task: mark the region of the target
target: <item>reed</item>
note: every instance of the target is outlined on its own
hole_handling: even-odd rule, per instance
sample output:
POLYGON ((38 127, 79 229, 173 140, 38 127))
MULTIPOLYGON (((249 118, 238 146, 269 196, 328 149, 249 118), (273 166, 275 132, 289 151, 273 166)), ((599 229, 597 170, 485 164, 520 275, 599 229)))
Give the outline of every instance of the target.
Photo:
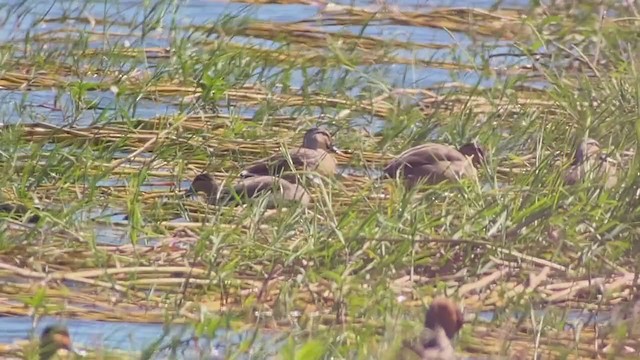
MULTIPOLYGON (((425 306, 437 295, 449 295, 464 305, 466 314, 491 313, 493 321, 473 319, 464 326, 457 348, 462 354, 533 358, 623 357, 630 348, 639 351, 632 314, 624 306, 638 301, 638 158, 640 80, 635 62, 639 43, 633 27, 639 19, 631 5, 580 2, 570 9, 559 6, 521 9, 401 9, 386 5, 378 8, 299 1, 243 1, 247 3, 317 7, 314 18, 279 22, 260 20, 251 9, 199 23, 179 22, 180 5, 168 0, 138 7, 130 18, 112 16, 107 1, 101 9, 80 2, 51 15, 30 17, 37 8, 3 5, 19 18, 32 19, 31 29, 0 44, 0 95, 8 106, 0 106, 0 202, 25 205, 23 213, 0 213, 0 315, 58 316, 106 321, 191 324, 198 330, 213 322, 235 330, 277 331, 285 340, 277 351, 282 358, 394 358, 402 336, 418 333, 425 306), (235 178, 246 165, 277 151, 298 147, 305 129, 319 123, 336 132, 337 145, 349 152, 335 157, 344 173, 310 189, 314 202, 310 208, 266 209, 262 201, 240 207, 218 207, 182 197, 187 181, 205 170, 219 181, 235 178), (405 190, 399 182, 373 180, 386 162, 409 147, 431 140, 458 145, 475 139, 486 145, 488 156, 478 183, 442 184, 418 190, 405 190), (575 145, 586 136, 596 138, 619 166, 620 182, 610 190, 596 183, 563 186, 563 172, 570 166, 575 145), (374 35, 367 30, 384 25, 407 26, 413 31, 440 31, 448 41, 430 42, 416 36, 374 35), (595 314, 626 313, 606 324, 579 324, 569 314, 577 308, 595 314), (423 81, 434 73, 444 81, 423 81)), ((21 343, 0 347, 2 357, 29 357, 30 350, 21 343)), ((261 354, 254 339, 229 351, 228 356, 261 354)), ((0 28, 6 30, 13 20, 6 18, 0 28)), ((142 358, 159 350, 151 347, 142 358)))

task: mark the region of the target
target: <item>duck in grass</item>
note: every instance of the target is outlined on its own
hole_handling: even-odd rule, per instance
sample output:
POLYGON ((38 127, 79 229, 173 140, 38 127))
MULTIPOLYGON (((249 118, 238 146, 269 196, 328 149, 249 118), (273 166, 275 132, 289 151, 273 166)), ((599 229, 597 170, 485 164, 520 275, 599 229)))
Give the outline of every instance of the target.
POLYGON ((39 347, 39 360, 60 359, 68 359, 76 357, 81 355, 73 348, 71 338, 68 330, 65 326, 59 325, 50 325, 45 328, 40 336, 39 347))
POLYGON ((190 188, 185 195, 190 196, 201 192, 206 196, 208 203, 216 205, 235 205, 246 202, 252 199, 268 194, 267 205, 268 208, 275 208, 282 204, 298 202, 304 206, 308 206, 311 201, 309 193, 299 184, 293 184, 283 179, 271 176, 257 176, 241 179, 231 187, 221 188, 210 174, 204 173, 196 176, 192 182, 190 188))
POLYGON ((291 173, 296 171, 316 172, 321 175, 328 177, 332 177, 336 174, 337 162, 331 153, 343 154, 333 143, 332 135, 325 128, 315 127, 306 131, 303 140, 302 146, 286 154, 278 153, 264 159, 259 160, 249 165, 245 170, 241 172, 240 176, 245 178, 259 176, 279 176, 285 173, 291 173))
POLYGON ((602 178, 605 182, 605 188, 611 188, 617 183, 616 168, 614 163, 607 155, 602 152, 599 142, 591 138, 587 138, 577 147, 573 161, 570 167, 566 172, 564 178, 565 185, 574 185, 580 183, 586 179, 597 177, 602 178))
POLYGON ((457 181, 463 178, 477 179, 477 169, 485 159, 484 150, 477 143, 468 143, 457 149, 449 145, 429 143, 408 149, 393 160, 383 169, 384 177, 403 179, 406 187, 410 188, 420 184, 437 184, 446 181, 457 181))
POLYGON ((13 218, 19 220, 24 219, 28 223, 36 223, 40 220, 40 216, 36 214, 31 213, 29 208, 22 204, 8 202, 0 203, 0 212, 8 214, 10 218, 13 218))
POLYGON ((457 305, 452 301, 446 298, 443 297, 434 299, 427 312, 424 325, 425 329, 422 335, 417 339, 410 341, 404 341, 403 345, 409 352, 423 360, 453 360, 457 358, 451 341, 462 327, 464 322, 462 313, 457 305))

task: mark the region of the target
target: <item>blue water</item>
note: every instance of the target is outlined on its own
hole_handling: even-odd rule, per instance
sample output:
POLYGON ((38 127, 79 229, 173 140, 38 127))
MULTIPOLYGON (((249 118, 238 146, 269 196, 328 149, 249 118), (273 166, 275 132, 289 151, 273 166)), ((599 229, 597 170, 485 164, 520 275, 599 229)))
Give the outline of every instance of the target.
MULTIPOLYGON (((214 354, 221 356, 231 351, 241 343, 247 341, 253 337, 253 331, 246 331, 236 332, 219 329, 215 331, 213 336, 201 336, 197 341, 200 354, 195 353, 194 340, 188 341, 193 338, 194 330, 190 325, 172 325, 168 327, 161 324, 153 324, 118 322, 106 322, 89 320, 63 319, 49 317, 41 318, 34 330, 31 317, 18 316, 16 317, 0 317, 0 343, 13 343, 17 341, 37 337, 46 326, 52 324, 63 324, 68 327, 73 341, 77 348, 98 349, 114 349, 133 352, 140 352, 155 344, 165 348, 171 342, 185 342, 178 355, 178 358, 190 359, 202 357, 202 352, 208 355, 202 358, 212 359, 214 354)), ((567 329, 596 324, 602 325, 607 323, 611 317, 609 312, 595 312, 576 310, 567 310, 564 314, 567 329)), ((252 348, 254 352, 258 351, 275 354, 282 341, 277 333, 262 331, 258 335, 257 339, 252 348)), ((483 322, 490 322, 495 320, 495 312, 481 312, 476 314, 476 321, 483 322)), ((540 317, 544 315, 546 311, 535 311, 536 321, 540 321, 540 317)), ((531 315, 519 313, 512 315, 516 318, 527 318, 531 315)), ((166 352, 155 355, 157 359, 165 357, 166 352)))
MULTIPOLYGON (((194 40, 203 39, 204 34, 181 29, 193 25, 212 25, 223 20, 238 24, 245 18, 276 22, 294 22, 322 17, 320 3, 279 5, 275 4, 254 5, 224 1, 196 0, 164 3, 156 8, 142 8, 139 1, 83 1, 29 2, 16 0, 0 1, 0 43, 10 42, 20 46, 26 37, 42 36, 54 32, 53 37, 67 36, 78 38, 76 33, 54 33, 68 29, 91 31, 101 35, 105 30, 115 34, 107 37, 87 37, 89 47, 107 50, 113 46, 170 48, 174 39, 189 36, 194 40), (142 29, 137 25, 144 17, 162 20, 142 37, 142 29), (92 20, 89 24, 74 20, 58 21, 40 21, 74 17, 92 20), (114 23, 105 25, 99 22, 105 18, 114 23), (176 33, 171 32, 174 25, 179 26, 176 33)), ((177 113, 180 107, 179 100, 167 97, 161 101, 134 99, 136 107, 125 98, 117 99, 111 91, 90 91, 85 96, 85 103, 93 103, 95 107, 78 113, 68 94, 47 90, 25 91, 8 91, 0 89, 0 123, 46 121, 57 124, 88 125, 124 116, 135 118, 148 118, 159 115, 169 115, 177 113)), ((464 33, 450 33, 441 29, 395 25, 370 24, 366 26, 323 26, 319 23, 304 24, 328 32, 347 32, 382 38, 415 42, 421 44, 432 43, 453 46, 448 49, 393 50, 390 55, 412 60, 459 61, 476 64, 474 44, 464 33)), ((357 67, 361 73, 384 81, 394 87, 422 88, 449 81, 459 81, 474 85, 492 85, 496 79, 482 77, 474 71, 454 71, 432 68, 417 63, 412 65, 386 64, 357 67)), ((403 10, 427 12, 436 8, 468 6, 487 9, 494 5, 494 0, 461 1, 457 0, 401 0, 387 2, 387 5, 403 10)), ((258 38, 234 37, 231 41, 273 48, 281 47, 280 43, 258 38)), ((92 64, 96 59, 79 59, 80 62, 88 61, 93 66, 126 72, 131 62, 92 64)), ((55 50, 68 51, 68 44, 45 41, 41 43, 31 40, 33 46, 40 46, 46 51, 55 50)), ((338 1, 339 4, 359 6, 374 11, 378 6, 376 1, 338 1)), ((153 59, 147 59, 138 64, 138 69, 151 75, 157 70, 153 59)), ((508 51, 512 44, 488 39, 485 45, 494 45, 496 53, 508 51)), ((530 2, 523 0, 501 1, 501 7, 526 7, 530 2)), ((304 79, 299 71, 294 70, 291 75, 291 86, 301 87, 304 79)), ((519 59, 507 58, 495 59, 496 66, 512 64, 519 59)), ((100 75, 93 79, 81 79, 86 82, 100 81, 100 75)), ((353 88, 350 95, 359 93, 360 88, 353 88)), ((277 73, 280 69, 274 68, 267 71, 277 73)), ((335 77, 340 76, 340 71, 335 71, 335 77)), ((70 75, 67 80, 76 79, 70 75)), ((216 38, 215 33, 208 38, 216 38)))
MULTIPOLYGON (((63 324, 67 326, 74 342, 86 345, 102 344, 106 347, 132 351, 140 351, 161 337, 163 333, 163 324, 141 324, 69 319, 43 318, 36 327, 34 332, 32 326, 32 318, 23 316, 17 317, 0 317, 0 343, 10 343, 20 340, 28 339, 30 333, 35 333, 37 337, 46 326, 53 324, 63 324)), ((176 326, 171 329, 171 334, 183 338, 189 338, 187 326, 176 326)))
MULTIPOLYGON (((193 338, 194 330, 190 325, 173 325, 166 327, 161 324, 147 324, 69 319, 61 319, 48 317, 42 318, 34 329, 32 323, 32 318, 24 316, 17 317, 0 317, 0 343, 13 343, 20 340, 28 340, 31 334, 37 338, 45 327, 52 324, 62 324, 68 327, 74 346, 78 348, 97 349, 115 349, 130 352, 140 352, 153 345, 157 345, 161 348, 178 341, 185 343, 179 352, 179 358, 189 359, 198 358, 212 359, 214 354, 220 358, 242 342, 251 339, 253 331, 232 332, 221 329, 217 330, 213 337, 201 336, 197 341, 199 349, 204 354, 198 354, 195 350, 195 340, 188 341, 193 338)), ((260 333, 253 348, 268 352, 276 351, 278 341, 273 333, 260 333)), ((165 351, 155 355, 156 359, 164 358, 169 354, 165 351)))

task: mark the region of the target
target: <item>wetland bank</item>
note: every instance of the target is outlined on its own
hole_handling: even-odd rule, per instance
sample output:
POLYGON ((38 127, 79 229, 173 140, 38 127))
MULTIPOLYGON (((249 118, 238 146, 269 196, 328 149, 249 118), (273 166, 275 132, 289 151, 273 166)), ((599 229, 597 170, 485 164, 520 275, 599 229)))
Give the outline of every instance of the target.
POLYGON ((37 351, 27 341, 49 324, 66 323, 73 341, 91 354, 115 358, 331 358, 396 359, 403 340, 420 334, 427 306, 438 296, 447 296, 463 306, 465 323, 454 342, 456 353, 467 358, 633 358, 638 356, 638 221, 640 110, 638 10, 632 2, 449 1, 335 2, 300 0, 224 2, 220 1, 75 1, 27 2, 0 0, 0 189, 4 212, 0 213, 0 351, 3 358, 37 358, 37 351), (338 165, 336 177, 321 176, 309 189, 312 205, 268 208, 263 198, 241 206, 216 206, 184 195, 194 177, 206 171, 219 181, 233 182, 248 165, 273 153, 298 148, 306 129, 323 125, 344 153, 334 155, 338 165), (483 145, 486 155, 475 178, 405 189, 401 181, 378 179, 385 164, 408 148, 429 142, 459 146, 473 141, 483 145), (601 152, 594 158, 615 165, 617 180, 613 187, 595 176, 568 186, 564 180, 578 144, 589 137, 598 141, 601 152))

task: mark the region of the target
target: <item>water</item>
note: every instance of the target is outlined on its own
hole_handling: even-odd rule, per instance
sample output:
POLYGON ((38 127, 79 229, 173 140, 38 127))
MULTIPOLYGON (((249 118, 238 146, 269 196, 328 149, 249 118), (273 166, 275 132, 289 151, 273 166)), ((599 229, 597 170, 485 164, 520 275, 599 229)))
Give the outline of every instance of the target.
MULTIPOLYGON (((197 340, 193 340, 193 328, 187 325, 173 325, 167 328, 161 324, 149 324, 118 322, 108 322, 72 319, 60 319, 48 317, 42 318, 33 330, 31 317, 19 316, 17 317, 0 317, 0 343, 13 343, 17 341, 29 339, 29 334, 34 334, 37 338, 46 326, 54 324, 63 324, 68 327, 74 346, 79 348, 113 350, 119 350, 129 352, 140 352, 156 344, 159 348, 168 347, 171 342, 180 342, 185 344, 180 350, 178 358, 189 359, 202 358, 211 359, 217 356, 221 359, 224 354, 245 341, 250 340, 253 335, 252 331, 234 332, 218 329, 213 337, 202 337, 197 340)), ((274 334, 266 332, 260 334, 254 344, 256 351, 260 350, 269 353, 276 351, 278 342, 274 334)), ((156 354, 155 359, 167 358, 168 351, 156 354)))
MULTIPOLYGON (((86 320, 69 319, 43 318, 36 327, 34 333, 38 336, 46 326, 61 323, 68 326, 73 342, 86 345, 100 344, 104 347, 129 351, 140 351, 153 343, 163 335, 163 324, 148 324, 105 322, 86 320)), ((28 335, 32 330, 32 318, 23 316, 16 317, 0 317, 1 328, 0 335, 0 343, 11 343, 18 340, 28 339, 28 335)), ((174 335, 178 335, 185 338, 189 338, 189 333, 184 333, 189 329, 182 326, 177 326, 171 330, 174 335)))
MULTIPOLYGON (((0 42, 22 46, 26 37, 31 37, 31 45, 46 52, 65 52, 73 50, 68 43, 55 42, 51 39, 68 37, 78 39, 77 32, 60 35, 62 30, 73 29, 95 32, 87 38, 88 48, 97 50, 118 47, 137 48, 148 47, 171 48, 175 40, 189 35, 199 41, 215 39, 218 35, 208 36, 185 28, 194 25, 211 25, 222 19, 234 17, 281 23, 302 21, 320 17, 323 6, 320 2, 305 4, 275 4, 253 5, 223 1, 200 0, 180 1, 178 7, 168 6, 167 12, 157 28, 152 29, 142 38, 140 27, 132 28, 131 24, 138 24, 146 17, 158 17, 161 11, 142 8, 139 0, 103 1, 46 1, 0 0, 0 42), (78 17, 85 20, 45 21, 64 17, 78 17), (103 18, 117 23, 104 25, 100 23, 103 18), (34 36, 49 36, 41 41, 33 40, 34 36), (175 21, 178 28, 173 34, 171 21, 175 21), (100 36, 107 31, 115 35, 100 36)), ((472 85, 491 86, 496 79, 480 75, 474 71, 441 69, 427 66, 418 61, 464 62, 472 65, 481 63, 475 54, 483 52, 467 34, 449 32, 441 29, 372 23, 365 27, 351 25, 339 26, 310 22, 306 26, 330 33, 346 32, 374 37, 425 44, 450 45, 450 48, 439 49, 393 50, 390 55, 416 61, 414 65, 392 64, 359 65, 354 69, 365 79, 380 80, 392 86, 403 88, 428 88, 454 80, 472 85)), ((171 115, 180 112, 180 97, 158 95, 155 99, 132 99, 109 90, 92 90, 75 98, 68 90, 38 89, 9 90, 0 88, 0 124, 43 122, 59 125, 85 126, 114 120, 147 119, 160 115, 171 115), (78 100, 93 104, 90 108, 78 110, 78 100)), ((90 347, 136 351, 142 351, 162 337, 164 325, 64 319, 75 342, 90 347)), ((97 243, 120 244, 128 242, 126 209, 86 209, 78 215, 78 222, 100 218, 108 221, 91 225, 97 243)), ((80 68, 100 68, 121 73, 130 72, 131 76, 150 76, 162 70, 162 60, 151 57, 122 63, 92 58, 77 58, 80 68)), ((487 9, 494 5, 495 0, 391 0, 387 4, 398 9, 427 12, 439 7, 475 7, 487 9)), ((0 344, 27 338, 32 329, 31 317, 0 317, 0 344)), ((218 330, 206 347, 220 354, 246 339, 251 333, 218 330)), ((350 119, 351 124, 376 133, 384 127, 385 120, 372 116, 357 114, 350 119)), ((233 42, 274 49, 282 45, 275 40, 237 36, 233 42)), ((174 186, 160 183, 167 179, 150 179, 140 187, 142 191, 170 191, 174 186)), ((359 6, 375 11, 379 6, 376 0, 337 0, 337 4, 359 6)), ((486 39, 491 53, 511 52, 513 48, 509 42, 486 39)), ((191 337, 192 329, 187 326, 173 326, 169 336, 184 340, 191 337)), ((278 347, 275 337, 262 333, 257 348, 263 347, 272 352, 278 347)), ((290 87, 302 87, 305 78, 302 71, 294 69, 290 75, 290 87)), ((81 80, 73 74, 65 74, 61 81, 100 82, 103 78, 101 73, 81 80)), ((241 104, 233 108, 241 115, 254 116, 260 107, 241 104)), ((522 59, 502 57, 491 61, 493 66, 510 66, 522 59)), ((125 180, 113 178, 97 184, 106 187, 129 186, 125 180)), ((501 3, 501 7, 527 7, 529 0, 508 0, 501 3)), ((251 80, 265 80, 282 70, 275 66, 251 80)), ((44 326, 60 321, 53 318, 44 318, 34 330, 38 335, 44 326)), ((345 69, 337 67, 328 71, 328 78, 334 79, 344 74, 345 69)), ((348 89, 348 94, 355 97, 361 93, 362 85, 348 89)), ((309 77, 322 71, 310 66, 306 70, 309 77)), ((342 173, 363 175, 353 169, 343 168, 342 173)), ((323 84, 313 84, 309 90, 323 89, 323 84)), ((483 313, 480 317, 488 321, 493 314, 483 313)), ((188 180, 178 184, 181 189, 188 188, 188 180)), ((295 115, 301 110, 284 110, 295 115)), ((191 51, 200 51, 198 47, 191 45, 191 51)), ((319 106, 308 111, 320 111, 319 106)), ((128 156, 123 152, 115 157, 128 156)), ((141 157, 153 155, 142 153, 141 157)))
MULTIPOLYGON (((139 189, 144 192, 157 191, 169 191, 174 189, 176 185, 175 183, 166 179, 150 177, 147 181, 139 185, 139 189)), ((110 178, 98 182, 96 185, 99 187, 121 187, 125 188, 131 185, 129 183, 126 179, 110 178)), ((189 185, 189 181, 184 181, 179 184, 181 189, 186 189, 189 185)))
MULTIPOLYGON (((213 337, 202 337, 197 340, 198 346, 194 346, 196 340, 192 340, 194 334, 193 328, 188 325, 172 325, 167 328, 162 324, 131 323, 123 322, 108 322, 72 319, 61 319, 49 317, 41 318, 34 330, 32 324, 32 317, 19 316, 15 317, 0 317, 0 343, 13 343, 17 341, 29 339, 31 334, 39 335, 47 325, 62 323, 68 327, 73 341, 77 348, 119 350, 130 352, 140 352, 155 344, 166 348, 172 341, 185 343, 180 349, 178 358, 191 359, 207 354, 204 358, 210 359, 214 354, 221 356, 235 348, 241 343, 252 338, 254 332, 250 331, 234 332, 218 328, 213 337)), ((611 314, 605 311, 597 313, 578 310, 568 310, 564 315, 567 329, 596 324, 605 326, 611 318, 611 314)), ((252 349, 266 353, 276 354, 282 340, 278 338, 278 333, 261 331, 252 349)), ((476 313, 476 320, 482 322, 490 322, 494 320, 496 314, 490 311, 476 313)), ((546 311, 535 311, 536 322, 544 315, 546 311)), ((514 318, 529 317, 531 314, 514 314, 514 318)), ((164 352, 156 355, 156 359, 164 358, 168 353, 164 352)))
MULTIPOLYGON (((96 32, 95 38, 88 38, 89 48, 106 49, 115 46, 168 48, 172 46, 172 36, 179 38, 189 35, 196 39, 203 37, 182 29, 195 25, 210 25, 221 19, 237 18, 232 23, 243 17, 264 21, 285 23, 306 20, 321 16, 322 4, 311 2, 307 4, 270 4, 254 5, 221 1, 197 0, 185 1, 175 8, 171 5, 162 8, 166 14, 157 9, 143 8, 138 1, 96 2, 59 1, 50 5, 44 2, 4 1, 0 3, 12 15, 0 20, 0 42, 10 42, 20 45, 27 33, 32 38, 71 28, 96 32), (145 17, 161 17, 160 25, 142 38, 140 28, 129 28, 145 17), (39 21, 78 17, 86 21, 71 20, 59 21, 39 21), (172 20, 180 27, 175 35, 171 33, 172 20), (105 18, 115 23, 104 25, 99 21, 105 18), (106 31, 114 34, 106 38, 101 35, 106 31)), ((177 100, 168 98, 164 101, 137 99, 135 107, 128 107, 123 99, 117 103, 111 91, 88 91, 83 100, 96 106, 77 114, 74 100, 67 94, 49 90, 11 91, 0 89, 0 123, 43 121, 59 124, 89 125, 116 116, 118 111, 137 118, 149 118, 154 116, 175 114, 180 109, 177 100)), ((308 26, 331 33, 346 32, 382 38, 415 42, 419 44, 433 43, 454 46, 449 49, 394 50, 392 54, 407 59, 449 61, 461 60, 470 64, 474 63, 475 46, 466 34, 449 32, 434 28, 372 23, 366 26, 326 26, 311 22, 308 26)), ((454 80, 474 85, 492 85, 495 79, 481 78, 476 72, 441 70, 420 65, 381 64, 373 66, 358 66, 363 74, 376 74, 398 87, 427 87, 454 80)), ((431 1, 423 0, 400 0, 388 2, 389 6, 404 10, 427 12, 439 7, 474 7, 488 9, 496 2, 491 0, 466 1, 450 0, 431 1)), ((232 41, 276 48, 281 44, 266 39, 234 37, 232 41)), ((377 1, 339 1, 338 4, 359 6, 374 11, 379 7, 377 1)), ((156 62, 151 58, 140 63, 139 70, 154 73, 156 62)), ((511 0, 500 3, 502 7, 527 7, 528 0, 511 0)), ((40 45, 49 50, 59 47, 61 51, 69 51, 66 44, 46 41, 40 45)), ((512 48, 510 44, 494 40, 495 52, 505 52, 512 48)), ((291 77, 291 86, 302 87, 303 77, 294 71, 291 77)), ((124 65, 104 63, 99 66, 106 65, 121 71, 128 71, 124 65)), ((518 59, 503 58, 499 61, 511 64, 518 59)), ((85 81, 100 81, 98 77, 85 81)), ((356 87, 351 93, 360 92, 356 87)))
MULTIPOLYGON (((581 326, 592 325, 605 325, 609 323, 612 318, 610 311, 602 311, 598 312, 576 309, 567 309, 563 314, 563 318, 565 321, 565 327, 567 330, 581 326)), ((495 311, 483 311, 475 314, 477 319, 482 322, 491 322, 497 319, 495 311)), ((531 313, 516 313, 512 315, 514 319, 527 319, 531 318, 531 313)), ((539 323, 541 317, 545 316, 547 310, 537 310, 532 314, 539 323)), ((558 320, 555 317, 554 320, 558 320)))

